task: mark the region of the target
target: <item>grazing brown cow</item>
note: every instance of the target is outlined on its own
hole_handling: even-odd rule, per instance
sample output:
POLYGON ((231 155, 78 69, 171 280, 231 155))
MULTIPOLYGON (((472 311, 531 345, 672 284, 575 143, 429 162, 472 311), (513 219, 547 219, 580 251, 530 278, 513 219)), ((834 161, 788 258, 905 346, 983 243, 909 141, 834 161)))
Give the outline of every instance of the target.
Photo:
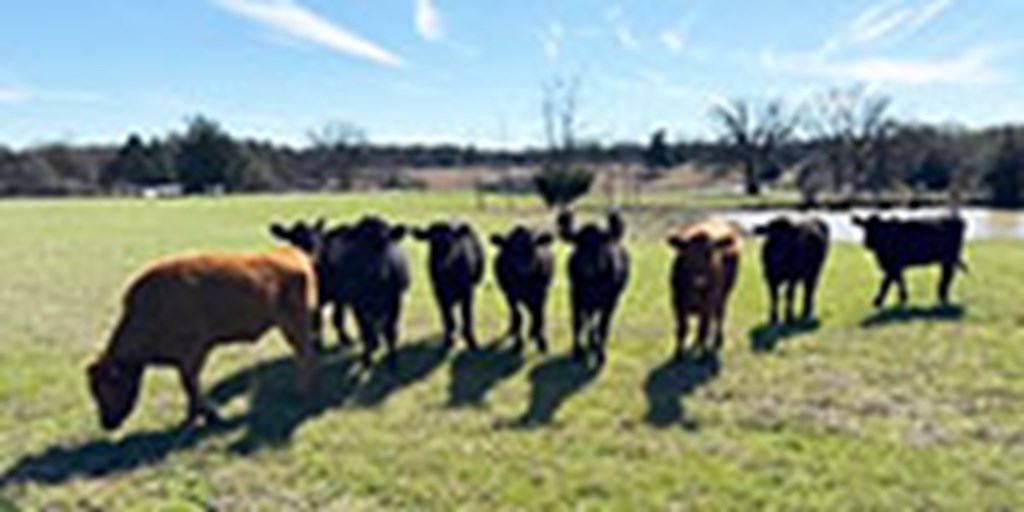
POLYGON ((217 421, 216 411, 201 398, 200 374, 211 348, 228 342, 255 341, 271 328, 277 325, 296 354, 299 367, 299 387, 305 395, 312 392, 315 379, 315 353, 310 318, 317 305, 317 285, 312 261, 302 251, 288 247, 260 253, 204 254, 175 257, 158 262, 145 269, 130 285, 124 296, 122 314, 105 350, 87 370, 90 390, 97 405, 102 426, 109 430, 117 429, 134 409, 145 367, 152 365, 168 365, 177 368, 187 400, 186 426, 201 416, 208 421, 217 421))
POLYGON ((668 243, 677 251, 671 274, 671 283, 673 306, 677 324, 676 337, 677 341, 676 356, 681 357, 685 354, 689 315, 698 316, 698 330, 696 341, 699 350, 707 349, 708 338, 714 327, 714 347, 717 351, 722 346, 724 338, 723 330, 728 298, 737 278, 740 260, 741 240, 737 231, 730 223, 714 219, 703 221, 677 231, 668 237, 668 243))

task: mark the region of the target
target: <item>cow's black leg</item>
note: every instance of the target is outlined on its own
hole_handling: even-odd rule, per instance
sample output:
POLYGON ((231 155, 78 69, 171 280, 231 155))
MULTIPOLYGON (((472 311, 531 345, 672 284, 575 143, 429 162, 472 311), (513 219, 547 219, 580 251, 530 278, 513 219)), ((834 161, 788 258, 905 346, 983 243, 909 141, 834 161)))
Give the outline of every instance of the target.
POLYGON ((908 292, 904 274, 901 272, 896 276, 895 280, 897 284, 899 296, 899 302, 902 307, 907 303, 908 299, 908 292))
POLYGON ((443 336, 443 341, 446 346, 451 346, 453 342, 454 333, 456 329, 454 316, 453 313, 454 305, 451 301, 438 297, 437 302, 442 322, 443 336))
POLYGON ((544 334, 545 324, 545 302, 542 300, 529 305, 532 324, 531 323, 530 335, 534 340, 540 353, 547 353, 547 341, 544 334))
POLYGON ((809 320, 813 318, 815 313, 815 300, 817 284, 817 278, 807 278, 803 284, 803 303, 804 301, 802 314, 804 320, 809 320))
POLYGON ((571 308, 572 335, 573 343, 573 355, 578 359, 582 359, 585 354, 582 337, 584 337, 585 315, 574 299, 571 308))
POLYGON ((339 301, 334 304, 332 315, 332 322, 336 332, 339 344, 344 347, 348 347, 352 345, 352 339, 348 334, 345 327, 345 321, 346 305, 342 302, 339 301))
POLYGON ((388 357, 393 360, 397 352, 397 345, 400 334, 399 324, 401 313, 401 298, 396 298, 389 306, 386 311, 383 323, 383 334, 387 345, 388 357))
POLYGON ((778 283, 772 282, 768 283, 769 295, 769 323, 774 326, 778 324, 778 303, 779 287, 778 283))
POLYGON ((951 286, 956 270, 956 263, 948 264, 944 263, 942 266, 938 290, 938 299, 941 305, 949 305, 949 294, 951 286))
POLYGON ((880 308, 883 306, 890 287, 893 281, 893 277, 889 274, 887 272, 884 276, 881 284, 877 294, 874 300, 874 308, 880 308))
POLYGON ((323 330, 322 307, 316 307, 310 316, 310 321, 312 336, 312 340, 315 348, 318 352, 322 352, 325 347, 323 336, 323 330))
POLYGON ((473 291, 469 291, 461 302, 462 324, 462 333, 466 343, 470 349, 476 349, 478 345, 474 329, 474 315, 473 311, 474 299, 473 291))
POLYGON ((368 367, 372 362, 372 358, 378 347, 378 336, 377 329, 368 312, 356 310, 355 314, 360 334, 363 340, 364 348, 362 356, 362 363, 368 367))
POLYGON ((597 329, 600 348, 598 354, 599 362, 603 364, 605 358, 610 328, 616 308, 616 304, 612 304, 601 312, 597 329))
POLYGON ((517 349, 522 347, 523 341, 521 330, 522 330, 522 314, 519 308, 518 301, 510 297, 506 297, 509 313, 509 325, 507 337, 512 338, 514 344, 517 349))
POLYGON ((785 283, 785 312, 784 321, 788 324, 793 322, 794 318, 794 306, 797 283, 794 279, 785 283))

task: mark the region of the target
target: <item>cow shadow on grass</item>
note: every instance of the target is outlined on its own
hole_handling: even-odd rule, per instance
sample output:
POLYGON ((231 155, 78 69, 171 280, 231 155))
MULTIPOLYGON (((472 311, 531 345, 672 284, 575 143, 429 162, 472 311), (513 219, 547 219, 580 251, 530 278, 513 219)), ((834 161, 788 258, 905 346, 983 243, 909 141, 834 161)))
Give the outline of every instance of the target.
POLYGON ((536 366, 529 374, 531 385, 530 401, 526 411, 511 421, 504 422, 498 426, 522 429, 530 429, 551 424, 559 410, 569 398, 581 391, 599 375, 602 366, 576 358, 571 353, 554 357, 536 366))
POLYGON ((797 320, 792 322, 780 324, 773 324, 767 323, 751 329, 749 336, 751 349, 755 352, 762 353, 774 351, 780 343, 790 338, 817 331, 821 325, 820 319, 813 318, 797 320))
POLYGON ((891 308, 877 310, 865 318, 860 323, 861 327, 868 328, 882 327, 888 325, 918 321, 944 321, 949 322, 962 320, 966 314, 966 308, 960 304, 941 304, 928 307, 916 306, 898 306, 891 308))
POLYGON ((681 357, 671 358, 650 372, 644 384, 644 389, 648 405, 644 420, 648 425, 659 428, 669 427, 678 424, 690 431, 696 429, 696 423, 691 419, 686 417, 683 399, 718 376, 720 369, 720 360, 716 352, 699 355, 688 353, 681 357))
POLYGON ((510 344, 503 347, 498 339, 476 350, 463 350, 454 360, 452 364, 447 406, 452 408, 477 407, 484 405, 488 393, 501 382, 516 374, 523 366, 524 362, 522 351, 510 344))
POLYGON ((385 359, 370 370, 367 380, 359 388, 353 396, 354 405, 365 407, 377 407, 385 403, 388 398, 398 391, 430 376, 447 358, 450 347, 442 341, 440 335, 420 342, 400 346, 391 358, 385 359))
POLYGON ((428 341, 406 343, 398 349, 393 364, 383 360, 369 369, 362 368, 357 354, 334 351, 323 355, 320 362, 319 394, 311 399, 303 399, 295 392, 296 368, 292 356, 284 356, 240 371, 216 383, 207 394, 213 403, 224 404, 244 396, 248 401, 246 411, 218 422, 183 428, 175 426, 160 430, 130 433, 119 439, 100 438, 69 446, 53 446, 39 453, 26 455, 5 470, 0 477, 0 489, 19 483, 59 484, 75 477, 100 478, 159 463, 173 453, 197 448, 203 441, 241 431, 241 437, 229 445, 229 452, 245 456, 262 449, 286 445, 303 423, 333 408, 378 405, 400 389, 428 376, 443 360, 447 351, 442 344, 428 341))

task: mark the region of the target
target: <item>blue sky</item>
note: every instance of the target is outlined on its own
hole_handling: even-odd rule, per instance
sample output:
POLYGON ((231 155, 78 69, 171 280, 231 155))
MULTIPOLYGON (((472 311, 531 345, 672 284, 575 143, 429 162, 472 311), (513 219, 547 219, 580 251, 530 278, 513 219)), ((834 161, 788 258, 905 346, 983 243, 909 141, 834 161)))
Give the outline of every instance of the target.
POLYGON ((585 138, 643 140, 652 129, 663 126, 681 137, 709 135, 708 109, 722 98, 783 96, 795 102, 831 86, 859 83, 893 96, 896 113, 910 119, 983 125, 1024 119, 1024 34, 1020 33, 1024 4, 1021 0, 785 0, 190 0, 1 0, 0 23, 0 143, 18 147, 55 141, 86 142, 120 141, 131 131, 155 135, 182 128, 184 118, 201 112, 220 121, 234 133, 302 145, 309 130, 338 119, 358 124, 377 142, 471 142, 483 145, 541 143, 541 85, 557 76, 577 76, 581 83, 579 115, 585 138))

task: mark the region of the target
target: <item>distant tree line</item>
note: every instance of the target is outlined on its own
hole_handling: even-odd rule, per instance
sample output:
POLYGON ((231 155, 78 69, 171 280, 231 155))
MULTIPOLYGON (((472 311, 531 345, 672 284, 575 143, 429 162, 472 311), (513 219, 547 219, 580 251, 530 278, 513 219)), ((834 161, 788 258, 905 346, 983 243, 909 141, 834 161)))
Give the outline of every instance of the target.
POLYGON ((635 168, 641 180, 655 180, 669 168, 686 164, 713 172, 737 172, 743 179, 745 192, 757 195, 766 187, 794 187, 811 204, 825 197, 880 196, 886 194, 949 194, 1006 207, 1020 207, 1024 201, 1024 125, 978 129, 899 122, 889 112, 889 99, 855 88, 827 92, 806 105, 791 108, 780 100, 737 99, 717 106, 710 116, 721 137, 710 141, 671 141, 663 129, 649 136, 648 142, 607 144, 576 140, 571 94, 548 105, 549 146, 516 150, 481 149, 470 145, 387 145, 370 143, 361 129, 345 123, 334 123, 310 133, 309 144, 301 148, 235 137, 213 120, 200 116, 189 120, 182 132, 149 139, 131 134, 119 147, 46 144, 19 151, 0 147, 0 196, 33 196, 131 194, 153 187, 174 187, 182 193, 306 190, 345 190, 364 187, 402 187, 410 184, 397 176, 425 168, 491 168, 530 167, 549 171, 548 181, 567 183, 566 188, 584 188, 570 170, 583 167, 597 173, 608 164, 635 168))

